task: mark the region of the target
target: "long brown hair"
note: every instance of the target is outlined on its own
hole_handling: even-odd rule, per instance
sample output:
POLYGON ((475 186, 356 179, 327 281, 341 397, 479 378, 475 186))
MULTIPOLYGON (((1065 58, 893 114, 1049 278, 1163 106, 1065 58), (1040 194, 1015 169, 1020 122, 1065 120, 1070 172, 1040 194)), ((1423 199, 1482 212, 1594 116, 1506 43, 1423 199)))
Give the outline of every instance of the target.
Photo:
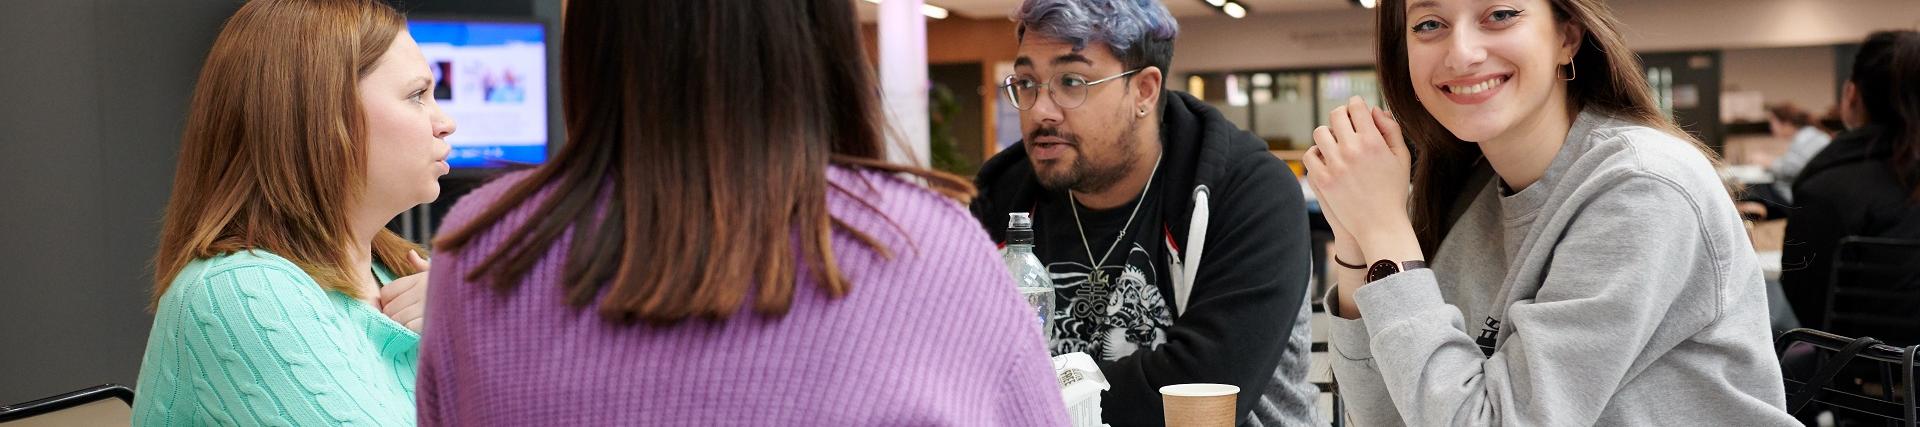
MULTIPOLYGON (((346 215, 366 185, 366 127, 357 87, 405 26, 402 16, 381 0, 251 0, 227 20, 206 59, 192 99, 155 263, 154 303, 164 294, 174 277, 192 260, 250 249, 262 249, 292 261, 325 288, 361 299, 354 274, 349 271, 351 241, 346 215)), ((374 258, 399 276, 417 273, 406 255, 418 247, 383 229, 373 243, 374 258)))
MULTIPOLYGON (((1398 120, 1415 151, 1411 207, 1412 219, 1424 252, 1430 259, 1449 228, 1448 217, 1458 193, 1476 190, 1464 188, 1482 154, 1478 145, 1458 139, 1432 116, 1418 100, 1411 80, 1407 52, 1407 0, 1385 0, 1377 7, 1378 70, 1385 102, 1398 120)), ((1638 56, 1629 49, 1616 29, 1621 26, 1604 0, 1549 0, 1556 23, 1572 23, 1585 33, 1574 57, 1575 80, 1566 82, 1570 113, 1590 109, 1671 134, 1697 147, 1711 161, 1717 163, 1717 155, 1668 119, 1655 104, 1638 56)))
MULTIPOLYGON (((806 268, 832 297, 844 296, 850 289, 835 260, 829 232, 845 226, 831 217, 826 204, 827 191, 845 191, 826 181, 829 163, 915 174, 953 198, 971 197, 973 188, 957 176, 885 163, 883 122, 851 3, 844 0, 664 1, 571 0, 566 15, 560 68, 568 141, 550 163, 537 168, 464 227, 444 235, 435 243, 441 251, 462 251, 546 188, 553 192, 531 210, 530 220, 509 233, 465 278, 504 290, 514 288, 568 231, 574 231, 561 279, 570 305, 587 306, 599 294, 598 313, 612 321, 669 324, 689 318, 726 319, 751 295, 756 312, 777 317, 789 310, 798 268, 806 268)), ((887 252, 858 230, 850 230, 872 248, 887 252)))

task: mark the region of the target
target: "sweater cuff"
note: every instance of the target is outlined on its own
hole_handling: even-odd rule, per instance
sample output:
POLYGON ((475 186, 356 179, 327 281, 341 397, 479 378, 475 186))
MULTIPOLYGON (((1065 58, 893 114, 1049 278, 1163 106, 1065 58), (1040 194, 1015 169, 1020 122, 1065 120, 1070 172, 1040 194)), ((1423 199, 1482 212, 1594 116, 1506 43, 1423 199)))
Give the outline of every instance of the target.
POLYGON ((1335 313, 1339 310, 1338 289, 1330 289, 1322 299, 1322 306, 1325 307, 1328 320, 1328 343, 1331 351, 1343 358, 1356 361, 1371 359, 1368 331, 1367 332, 1365 318, 1349 319, 1344 318, 1335 313))
POLYGON ((1419 313, 1425 312, 1428 308, 1446 305, 1437 285, 1437 280, 1431 269, 1421 268, 1398 273, 1364 286, 1354 293, 1355 302, 1372 334, 1380 334, 1385 329, 1403 321, 1416 321, 1419 313))

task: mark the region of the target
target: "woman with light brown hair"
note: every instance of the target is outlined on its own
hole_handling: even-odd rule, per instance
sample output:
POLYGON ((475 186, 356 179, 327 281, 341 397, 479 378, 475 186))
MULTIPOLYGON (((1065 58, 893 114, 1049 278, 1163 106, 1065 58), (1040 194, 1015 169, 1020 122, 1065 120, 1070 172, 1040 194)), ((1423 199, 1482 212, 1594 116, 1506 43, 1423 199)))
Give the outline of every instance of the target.
POLYGON ((431 98, 432 74, 399 13, 380 0, 252 0, 227 21, 207 57, 193 97, 155 263, 154 322, 141 369, 133 420, 135 425, 278 424, 309 425, 413 425, 413 388, 428 269, 416 246, 383 228, 395 215, 438 196, 437 178, 447 172, 445 138, 455 127, 431 98))
POLYGON ((1667 119, 1653 101, 1638 58, 1626 46, 1607 4, 1600 0, 1386 0, 1378 7, 1379 74, 1389 113, 1356 100, 1331 112, 1331 125, 1317 129, 1305 163, 1335 234, 1335 261, 1349 267, 1336 274, 1337 289, 1327 296, 1334 375, 1358 425, 1790 425, 1780 368, 1774 357, 1761 269, 1710 152, 1667 119))

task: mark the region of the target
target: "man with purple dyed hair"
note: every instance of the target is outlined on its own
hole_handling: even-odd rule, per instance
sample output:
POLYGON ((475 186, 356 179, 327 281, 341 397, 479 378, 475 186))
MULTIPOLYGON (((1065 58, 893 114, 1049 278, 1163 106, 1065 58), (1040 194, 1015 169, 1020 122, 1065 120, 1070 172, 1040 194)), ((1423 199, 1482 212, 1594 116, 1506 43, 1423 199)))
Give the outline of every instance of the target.
POLYGON ((1257 136, 1242 130, 1194 96, 1164 89, 1179 25, 1157 0, 1026 0, 1014 14, 1019 46, 1014 74, 1006 77, 1001 88, 1019 113, 1024 140, 988 160, 975 180, 981 193, 971 208, 997 241, 1004 242, 1009 212, 1029 212, 1034 224, 1037 256, 1046 264, 1055 286, 1053 353, 1086 352, 1094 357, 1113 388, 1102 397, 1103 420, 1116 426, 1161 424, 1163 418, 1159 387, 1184 383, 1220 383, 1240 386, 1237 412, 1243 425, 1311 425, 1318 390, 1307 382, 1310 254, 1306 211, 1297 179, 1257 136))

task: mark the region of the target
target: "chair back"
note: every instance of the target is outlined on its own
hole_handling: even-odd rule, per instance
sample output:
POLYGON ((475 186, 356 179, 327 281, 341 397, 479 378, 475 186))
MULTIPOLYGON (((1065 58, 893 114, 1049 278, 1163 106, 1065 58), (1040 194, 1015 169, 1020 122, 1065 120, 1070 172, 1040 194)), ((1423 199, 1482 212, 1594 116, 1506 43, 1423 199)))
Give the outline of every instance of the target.
POLYGON ((1784 376, 1788 400, 1788 411, 1796 413, 1812 405, 1879 417, 1909 427, 1920 427, 1920 415, 1916 415, 1915 380, 1915 354, 1920 351, 1920 346, 1896 347, 1883 344, 1870 337, 1851 338, 1811 329, 1801 328, 1784 333, 1775 341, 1784 366, 1796 366, 1801 361, 1816 361, 1810 365, 1816 366, 1810 373, 1787 369, 1784 376))
POLYGON ((128 426, 131 420, 131 407, 134 395, 132 390, 124 386, 113 384, 105 384, 50 397, 12 405, 0 406, 0 426, 8 427, 97 426, 128 426))
POLYGON ((1855 236, 1848 236, 1841 241, 1835 248, 1825 310, 1825 324, 1819 326, 1821 330, 1847 336, 1868 336, 1899 347, 1920 344, 1920 304, 1920 240, 1911 240, 1855 236))

